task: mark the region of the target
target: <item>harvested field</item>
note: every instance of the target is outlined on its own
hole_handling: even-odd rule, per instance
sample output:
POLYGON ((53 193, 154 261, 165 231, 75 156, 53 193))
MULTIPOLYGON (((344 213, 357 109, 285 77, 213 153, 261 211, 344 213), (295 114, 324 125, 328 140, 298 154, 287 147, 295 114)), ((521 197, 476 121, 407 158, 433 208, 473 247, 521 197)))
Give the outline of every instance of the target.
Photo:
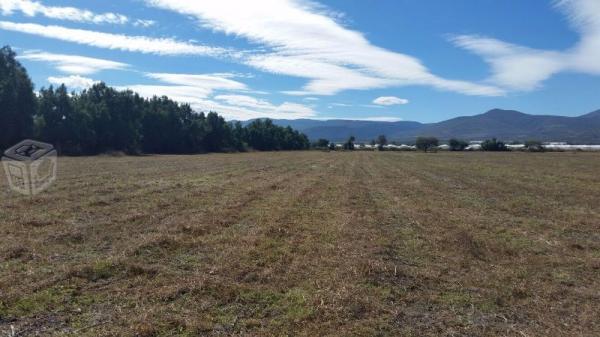
POLYGON ((60 158, 58 180, 49 190, 31 199, 11 193, 3 176, 0 183, 0 336, 11 336, 11 327, 18 336, 494 336, 600 336, 600 154, 590 153, 499 153, 283 152, 176 156, 60 158))

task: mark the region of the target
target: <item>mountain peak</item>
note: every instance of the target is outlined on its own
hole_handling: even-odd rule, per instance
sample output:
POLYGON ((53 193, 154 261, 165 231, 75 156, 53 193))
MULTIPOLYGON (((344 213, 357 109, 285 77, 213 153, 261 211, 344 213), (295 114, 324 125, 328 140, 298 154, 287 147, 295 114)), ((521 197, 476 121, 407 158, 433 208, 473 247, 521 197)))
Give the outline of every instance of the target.
POLYGON ((484 113, 484 115, 491 116, 506 116, 525 115, 524 113, 514 110, 508 110, 496 108, 496 109, 489 110, 488 112, 484 113))

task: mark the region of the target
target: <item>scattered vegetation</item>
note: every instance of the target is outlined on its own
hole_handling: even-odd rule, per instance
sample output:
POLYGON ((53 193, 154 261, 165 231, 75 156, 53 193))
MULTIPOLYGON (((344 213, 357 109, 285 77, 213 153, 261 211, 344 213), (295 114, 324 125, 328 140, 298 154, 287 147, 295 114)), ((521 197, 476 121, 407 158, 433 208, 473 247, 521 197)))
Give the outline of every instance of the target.
POLYGON ((600 162, 598 153, 551 153, 532 157, 517 153, 443 153, 428 157, 411 152, 303 152, 265 152, 192 156, 92 157, 61 157, 59 178, 49 190, 32 198, 9 194, 5 179, 0 179, 0 335, 9 335, 11 324, 18 336, 314 336, 440 336, 600 336, 598 297, 600 286, 600 212, 600 181, 595 179, 600 162))

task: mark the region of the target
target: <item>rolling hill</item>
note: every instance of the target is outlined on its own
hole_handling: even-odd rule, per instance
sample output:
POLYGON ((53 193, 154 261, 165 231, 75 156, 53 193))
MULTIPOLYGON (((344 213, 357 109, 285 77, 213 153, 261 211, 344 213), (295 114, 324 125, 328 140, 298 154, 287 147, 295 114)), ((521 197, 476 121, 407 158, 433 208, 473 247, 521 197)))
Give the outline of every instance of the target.
POLYGON ((521 141, 531 139, 546 141, 560 141, 583 144, 600 144, 600 110, 595 111, 578 117, 572 117, 541 115, 532 115, 512 110, 495 109, 479 115, 459 117, 436 123, 426 124, 412 121, 386 122, 346 120, 328 120, 324 121, 307 119, 295 120, 273 120, 277 125, 290 126, 307 134, 311 140, 325 138, 334 141, 343 141, 352 135, 356 137, 358 141, 369 141, 381 134, 385 134, 391 140, 410 142, 419 136, 435 136, 442 140, 457 138, 468 140, 480 140, 494 137, 507 141, 521 141))

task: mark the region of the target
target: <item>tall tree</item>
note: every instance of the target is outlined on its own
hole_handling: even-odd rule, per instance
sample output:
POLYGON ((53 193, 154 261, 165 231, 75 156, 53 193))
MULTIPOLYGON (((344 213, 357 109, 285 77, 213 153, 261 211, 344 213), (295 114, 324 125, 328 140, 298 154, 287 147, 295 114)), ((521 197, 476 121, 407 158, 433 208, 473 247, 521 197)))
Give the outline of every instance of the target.
POLYGON ((26 70, 16 59, 16 55, 9 46, 0 49, 0 149, 4 149, 25 138, 32 136, 33 130, 33 117, 35 113, 36 105, 36 100, 33 91, 33 85, 28 75, 26 70))

